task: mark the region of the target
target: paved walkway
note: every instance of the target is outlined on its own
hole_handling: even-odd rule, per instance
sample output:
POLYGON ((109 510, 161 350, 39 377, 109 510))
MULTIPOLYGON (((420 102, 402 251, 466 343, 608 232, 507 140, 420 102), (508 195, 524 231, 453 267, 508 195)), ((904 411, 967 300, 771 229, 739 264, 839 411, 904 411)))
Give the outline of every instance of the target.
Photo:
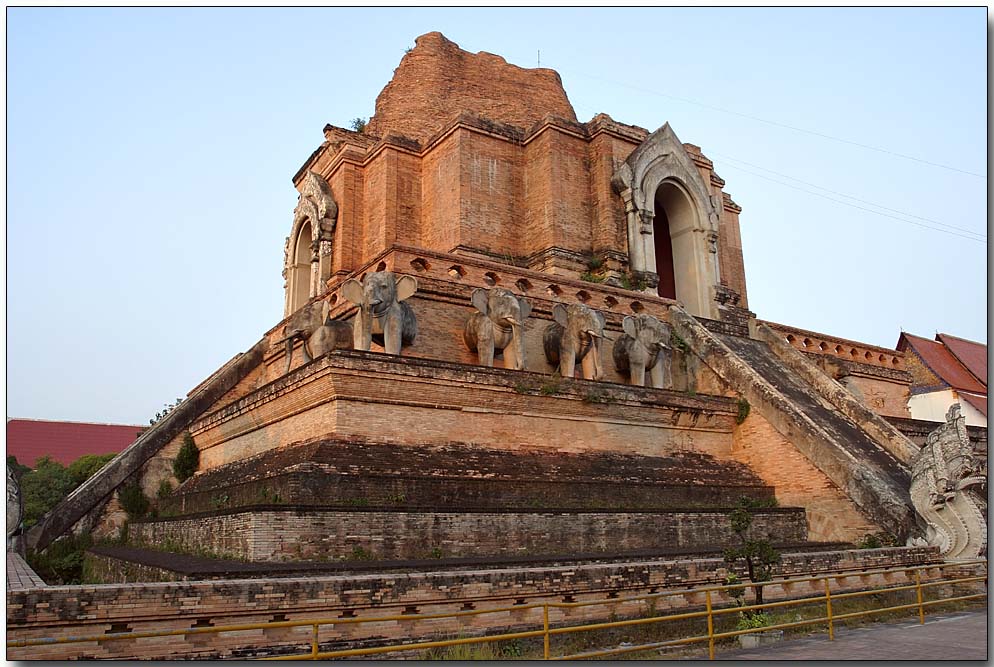
POLYGON ((897 622, 857 628, 836 628, 834 642, 828 639, 827 633, 804 638, 786 639, 780 643, 755 649, 718 650, 715 658, 719 660, 974 660, 986 661, 988 656, 987 647, 987 611, 983 610, 926 616, 924 626, 919 624, 917 618, 897 622))
POLYGON ((19 590, 42 587, 46 586, 45 582, 35 573, 20 555, 14 552, 8 552, 6 561, 7 565, 7 590, 19 590))

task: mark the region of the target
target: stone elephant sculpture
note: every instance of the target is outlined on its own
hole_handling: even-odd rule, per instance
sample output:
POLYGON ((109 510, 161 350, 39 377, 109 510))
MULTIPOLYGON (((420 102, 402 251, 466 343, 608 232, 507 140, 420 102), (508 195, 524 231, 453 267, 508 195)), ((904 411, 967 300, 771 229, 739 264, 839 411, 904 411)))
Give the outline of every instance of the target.
POLYGON ((404 301, 416 292, 418 286, 415 277, 404 275, 396 276, 391 272, 384 271, 367 274, 362 282, 353 278, 343 283, 341 291, 346 299, 360 307, 353 326, 354 349, 368 351, 373 340, 382 345, 387 354, 399 355, 402 346, 413 344, 417 334, 417 322, 413 309, 404 301))
POLYGON ((613 359, 618 373, 629 373, 631 385, 644 386, 646 371, 649 371, 650 386, 656 388, 668 388, 672 386, 671 367, 671 351, 670 346, 671 330, 668 324, 646 314, 624 317, 622 324, 624 334, 615 341, 613 348, 613 359))
POLYGON ((560 374, 564 377, 573 377, 576 362, 581 362, 582 378, 592 380, 599 380, 604 375, 600 358, 600 349, 604 334, 605 319, 601 313, 582 304, 557 304, 552 311, 554 321, 546 328, 543 338, 543 344, 546 357, 550 364, 559 365, 560 374))
POLYGON ((480 365, 493 366, 495 351, 503 351, 505 369, 521 370, 525 369, 524 320, 531 314, 532 307, 527 301, 502 288, 485 289, 479 288, 472 293, 471 302, 479 312, 472 314, 466 322, 463 331, 464 342, 470 350, 477 352, 480 365))
POLYGON ((353 336, 350 323, 329 319, 330 304, 326 301, 318 301, 305 306, 292 315, 284 327, 284 334, 286 365, 285 373, 289 373, 292 363, 294 341, 301 340, 305 364, 335 349, 351 349, 353 336))

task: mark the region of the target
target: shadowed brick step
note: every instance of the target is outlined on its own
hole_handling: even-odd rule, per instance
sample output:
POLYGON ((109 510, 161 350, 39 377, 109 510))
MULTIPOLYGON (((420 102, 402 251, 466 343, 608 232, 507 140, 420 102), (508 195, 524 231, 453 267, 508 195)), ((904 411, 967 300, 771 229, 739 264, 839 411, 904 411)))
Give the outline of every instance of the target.
POLYGON ((190 479, 162 504, 163 514, 181 514, 260 505, 285 504, 347 508, 372 507, 405 509, 632 510, 639 511, 731 507, 743 496, 759 500, 771 500, 774 492, 745 465, 694 452, 679 452, 662 458, 615 453, 567 453, 496 450, 456 443, 445 446, 398 446, 355 440, 322 439, 278 449, 217 468, 190 479))

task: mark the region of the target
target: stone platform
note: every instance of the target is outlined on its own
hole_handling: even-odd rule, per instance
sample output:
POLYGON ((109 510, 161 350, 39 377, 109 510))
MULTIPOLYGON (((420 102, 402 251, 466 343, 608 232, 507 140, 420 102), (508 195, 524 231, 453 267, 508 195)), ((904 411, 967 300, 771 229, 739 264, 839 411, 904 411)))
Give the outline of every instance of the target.
POLYGON ((560 452, 611 451, 654 456, 689 449, 729 460, 737 403, 732 398, 564 378, 542 374, 366 352, 336 351, 301 367, 196 420, 190 429, 201 451, 201 468, 208 469, 314 437, 373 438, 380 442, 446 444, 454 441, 505 450, 538 449, 560 452))

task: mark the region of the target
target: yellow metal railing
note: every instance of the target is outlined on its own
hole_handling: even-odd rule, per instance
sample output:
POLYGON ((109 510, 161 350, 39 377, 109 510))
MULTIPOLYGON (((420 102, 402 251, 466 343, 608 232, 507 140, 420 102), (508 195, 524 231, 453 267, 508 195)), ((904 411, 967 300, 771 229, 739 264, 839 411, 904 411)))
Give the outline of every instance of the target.
POLYGON ((400 614, 362 618, 315 619, 168 630, 102 634, 97 635, 38 638, 6 641, 8 648, 91 642, 105 642, 181 635, 185 636, 283 628, 311 628, 309 653, 262 658, 268 660, 293 660, 343 658, 432 649, 539 637, 543 637, 543 658, 547 660, 570 660, 610 656, 707 641, 709 658, 714 660, 716 640, 762 631, 786 629, 825 623, 830 640, 834 640, 834 626, 837 621, 883 613, 917 608, 920 624, 924 623, 925 607, 953 602, 986 598, 987 560, 973 560, 888 569, 851 570, 822 575, 774 580, 760 583, 765 587, 786 586, 811 582, 824 584, 824 594, 757 604, 739 606, 728 593, 732 590, 754 588, 756 583, 711 586, 584 602, 547 602, 453 612, 422 614, 400 614), (319 634, 320 627, 387 622, 412 622, 442 619, 454 619, 509 612, 521 613, 540 609, 542 613, 541 629, 441 640, 415 642, 321 652, 319 634), (551 656, 551 637, 608 629, 637 626, 695 618, 707 618, 707 634, 637 645, 631 645, 570 655, 551 656), (705 608, 699 611, 569 626, 551 627, 549 609, 567 610, 595 606, 613 606, 625 603, 653 603, 662 598, 703 594, 705 608), (715 632, 715 618, 724 615, 752 611, 823 603, 826 616, 750 629, 715 632), (833 602, 884 593, 916 590, 916 602, 841 614, 834 612, 833 602), (830 580, 874 575, 904 573, 906 581, 913 572, 913 584, 873 588, 850 592, 831 592, 830 580), (931 587, 985 581, 985 592, 931 600, 924 600, 923 589, 931 587), (920 573, 970 565, 984 565, 984 575, 923 581, 920 573), (715 594, 724 598, 724 606, 715 607, 715 594))

